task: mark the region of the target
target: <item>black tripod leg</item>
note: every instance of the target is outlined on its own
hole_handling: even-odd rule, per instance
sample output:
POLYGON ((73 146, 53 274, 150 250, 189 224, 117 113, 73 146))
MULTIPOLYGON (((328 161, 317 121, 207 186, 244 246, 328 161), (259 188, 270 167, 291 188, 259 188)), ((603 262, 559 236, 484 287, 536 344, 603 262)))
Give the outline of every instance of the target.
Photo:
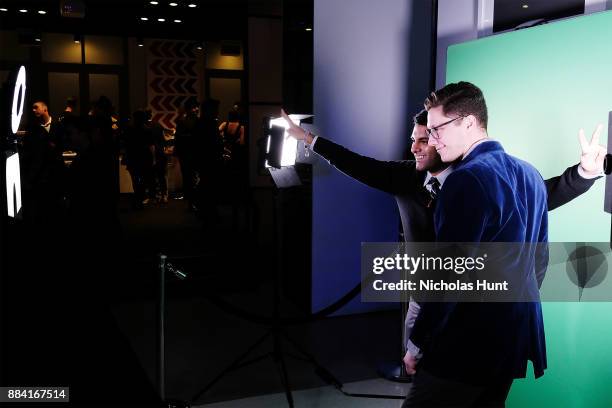
POLYGON ((241 366, 241 362, 254 350, 261 344, 263 343, 268 336, 270 336, 271 332, 267 332, 258 340, 254 343, 241 355, 235 360, 224 370, 192 398, 192 404, 195 404, 200 397, 226 375, 230 372, 241 366))
POLYGON ((288 403, 290 408, 294 408, 294 403, 292 394, 289 382, 288 374, 286 366, 286 362, 283 354, 280 342, 280 337, 278 334, 275 336, 274 347, 274 359, 278 369, 282 384, 284 388, 288 403))

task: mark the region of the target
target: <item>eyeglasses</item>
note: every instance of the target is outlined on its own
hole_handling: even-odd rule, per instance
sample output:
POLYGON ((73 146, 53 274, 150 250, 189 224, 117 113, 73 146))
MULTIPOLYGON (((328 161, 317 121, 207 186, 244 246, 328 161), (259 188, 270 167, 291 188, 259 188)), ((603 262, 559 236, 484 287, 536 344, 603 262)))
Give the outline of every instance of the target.
POLYGON ((466 116, 460 116, 434 127, 426 129, 428 136, 437 140, 441 137, 440 136, 437 130, 455 121, 456 120, 464 118, 466 116))

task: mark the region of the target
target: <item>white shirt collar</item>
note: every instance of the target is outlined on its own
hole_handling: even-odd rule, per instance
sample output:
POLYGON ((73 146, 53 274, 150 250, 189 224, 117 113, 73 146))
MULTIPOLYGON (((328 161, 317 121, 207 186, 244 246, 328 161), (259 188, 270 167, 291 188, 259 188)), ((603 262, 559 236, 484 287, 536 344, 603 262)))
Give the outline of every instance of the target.
MULTIPOLYGON (((436 178, 439 181, 440 185, 440 189, 443 185, 446 179, 452 172, 454 170, 453 165, 451 165, 437 175, 436 178)), ((427 187, 427 185, 429 181, 433 176, 428 170, 423 185, 427 187)))
POLYGON ((50 131, 50 127, 52 122, 52 117, 49 117, 49 120, 45 124, 41 124, 42 127, 48 132, 50 131))

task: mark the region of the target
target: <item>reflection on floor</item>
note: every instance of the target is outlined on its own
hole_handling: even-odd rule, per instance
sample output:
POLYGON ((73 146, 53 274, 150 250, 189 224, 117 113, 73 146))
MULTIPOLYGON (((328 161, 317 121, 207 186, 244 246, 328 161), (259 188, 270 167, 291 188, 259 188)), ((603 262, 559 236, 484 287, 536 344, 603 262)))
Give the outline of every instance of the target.
MULTIPOLYGON (((299 408, 342 408, 346 407, 357 408, 400 408, 403 400, 391 399, 381 399, 357 398, 345 396, 332 387, 320 387, 318 388, 298 391, 293 394, 295 406, 299 408)), ((256 397, 202 405, 193 408, 284 408, 289 407, 284 393, 277 393, 268 395, 256 397)), ((380 379, 375 379, 345 384, 345 391, 352 393, 372 393, 388 395, 405 395, 410 386, 409 384, 398 384, 380 379)))

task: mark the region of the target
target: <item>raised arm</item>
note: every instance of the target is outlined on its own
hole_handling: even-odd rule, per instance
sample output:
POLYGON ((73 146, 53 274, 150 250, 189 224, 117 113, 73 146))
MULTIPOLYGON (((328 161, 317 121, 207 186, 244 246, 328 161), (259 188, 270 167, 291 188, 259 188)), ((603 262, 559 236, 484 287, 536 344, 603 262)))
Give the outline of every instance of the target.
POLYGON ((595 131, 590 142, 586 141, 582 128, 579 133, 579 139, 581 147, 581 158, 579 164, 568 168, 559 176, 546 180, 545 183, 548 195, 548 210, 551 211, 565 204, 589 190, 602 173, 604 159, 607 152, 606 148, 599 144, 600 134, 602 130, 602 125, 599 125, 595 131))
MULTIPOLYGON (((360 155, 340 145, 318 136, 313 147, 314 151, 343 173, 373 188, 393 194, 399 194, 417 190, 418 185, 415 179, 416 175, 415 163, 411 161, 382 161, 360 155)), ((288 134, 298 140, 302 140, 307 144, 311 145, 314 140, 314 136, 295 124, 284 111, 280 112, 289 125, 288 134)))

